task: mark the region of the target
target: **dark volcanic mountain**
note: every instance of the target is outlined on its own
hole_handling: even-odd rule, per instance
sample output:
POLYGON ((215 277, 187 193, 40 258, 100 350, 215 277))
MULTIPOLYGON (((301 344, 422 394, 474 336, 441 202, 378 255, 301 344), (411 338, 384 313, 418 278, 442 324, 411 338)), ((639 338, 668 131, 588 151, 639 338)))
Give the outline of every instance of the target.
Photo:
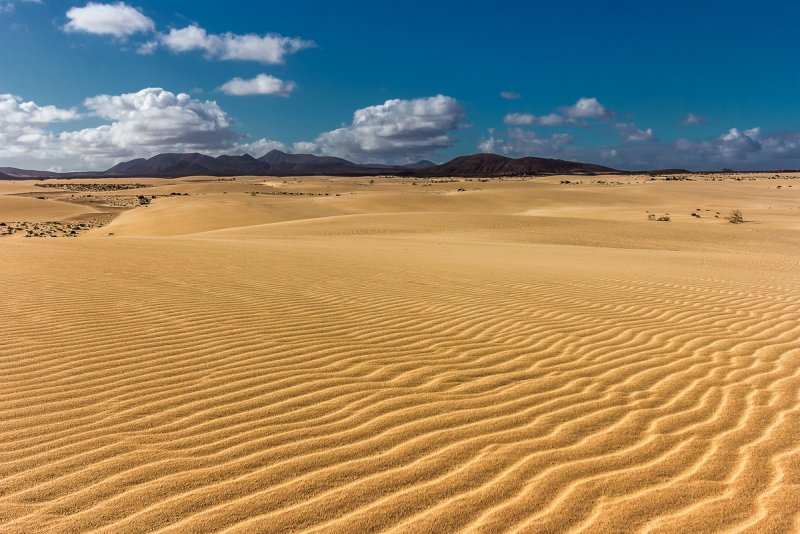
POLYGON ((619 172, 614 169, 598 165, 555 159, 532 157, 526 157, 515 159, 488 153, 482 153, 473 155, 458 157, 446 163, 421 169, 416 172, 421 176, 479 176, 477 177, 547 174, 584 174, 614 172, 619 172))
POLYGON ((269 165, 259 161, 247 154, 240 156, 220 156, 215 158, 207 155, 196 153, 181 154, 173 153, 157 155, 149 159, 137 159, 121 163, 107 170, 104 174, 114 176, 176 177, 198 175, 223 176, 248 175, 265 175, 269 173, 270 169, 269 165))
POLYGON ((288 154, 278 150, 273 150, 257 160, 248 154, 241 156, 220 156, 216 158, 198 153, 180 154, 160 154, 149 159, 137 159, 121 163, 107 170, 103 175, 114 176, 179 177, 196 175, 227 176, 253 175, 259 176, 304 175, 373 175, 387 173, 408 173, 408 169, 396 166, 375 167, 367 165, 360 165, 341 158, 303 154, 288 154))
POLYGON ((368 176, 384 174, 407 175, 412 168, 398 165, 358 164, 341 158, 328 156, 318 156, 310 154, 289 154, 276 149, 257 160, 270 164, 270 175, 314 175, 368 176))
POLYGON ((237 156, 225 155, 214 157, 198 153, 165 153, 146 159, 140 158, 118 164, 104 172, 81 172, 61 173, 25 170, 7 167, 0 169, 0 179, 53 178, 222 176, 276 176, 299 175, 364 176, 389 175, 430 177, 445 176, 485 177, 548 174, 583 174, 617 172, 613 169, 598 165, 554 159, 531 157, 514 159, 494 154, 478 154, 459 157, 438 166, 426 160, 407 165, 357 164, 341 158, 308 154, 290 154, 277 150, 273 150, 257 160, 248 154, 237 156))
POLYGON ((295 173, 299 172, 305 174, 312 172, 324 173, 339 172, 357 172, 362 170, 363 166, 338 157, 322 156, 318 156, 310 154, 290 154, 274 149, 257 160, 263 162, 269 165, 272 172, 277 173, 295 173))
POLYGON ((20 178, 24 179, 31 178, 35 178, 58 177, 60 173, 45 171, 29 170, 10 167, 0 167, 0 178, 6 179, 13 178, 20 178))
POLYGON ((428 160, 421 160, 417 162, 405 165, 404 166, 405 168, 410 169, 422 169, 434 166, 437 164, 428 160))

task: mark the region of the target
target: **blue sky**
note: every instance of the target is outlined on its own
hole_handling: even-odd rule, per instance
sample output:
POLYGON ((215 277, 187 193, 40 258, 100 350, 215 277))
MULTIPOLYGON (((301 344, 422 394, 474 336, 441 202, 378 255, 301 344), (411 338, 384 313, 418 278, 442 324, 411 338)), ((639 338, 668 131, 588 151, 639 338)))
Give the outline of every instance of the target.
POLYGON ((212 154, 252 152, 256 158, 271 148, 336 155, 363 162, 408 162, 424 158, 440 161, 478 151, 577 159, 623 168, 759 169, 800 167, 800 44, 795 33, 800 20, 800 4, 787 2, 488 2, 372 2, 155 2, 95 3, 42 0, 0 0, 0 166, 64 169, 102 169, 120 161, 167 151, 199 151, 212 154))

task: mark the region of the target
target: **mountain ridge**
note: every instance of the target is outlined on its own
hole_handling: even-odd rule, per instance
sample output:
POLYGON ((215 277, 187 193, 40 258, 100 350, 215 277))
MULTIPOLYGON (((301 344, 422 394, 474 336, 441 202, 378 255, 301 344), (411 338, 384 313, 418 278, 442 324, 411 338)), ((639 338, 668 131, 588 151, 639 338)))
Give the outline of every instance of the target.
POLYGON ((200 153, 162 153, 149 158, 138 158, 117 164, 105 171, 64 173, 25 170, 8 167, 0 168, 0 179, 67 178, 162 177, 173 178, 198 175, 223 177, 252 175, 257 176, 323 175, 340 176, 365 176, 388 175, 427 177, 462 176, 473 177, 508 176, 547 174, 586 174, 623 172, 609 167, 588 163, 530 156, 519 158, 514 158, 488 153, 460 156, 441 164, 435 164, 426 160, 406 165, 360 164, 339 157, 308 154, 292 154, 275 149, 257 159, 249 154, 211 156, 200 153))

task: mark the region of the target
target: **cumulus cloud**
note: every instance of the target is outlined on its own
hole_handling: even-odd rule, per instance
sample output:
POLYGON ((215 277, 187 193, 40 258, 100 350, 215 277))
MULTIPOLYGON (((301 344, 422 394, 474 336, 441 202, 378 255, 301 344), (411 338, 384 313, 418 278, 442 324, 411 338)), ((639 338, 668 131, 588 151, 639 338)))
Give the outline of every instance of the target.
POLYGON ((351 125, 320 134, 313 142, 303 142, 295 145, 300 151, 338 156, 364 162, 402 162, 415 161, 429 156, 436 150, 452 146, 456 140, 449 134, 460 127, 465 115, 462 106, 453 98, 441 94, 436 96, 409 100, 393 99, 381 104, 355 110, 351 125))
POLYGON ((687 126, 701 125, 706 123, 707 121, 706 117, 689 112, 682 120, 681 123, 682 125, 687 126))
MULTIPOLYGON (((614 153, 606 152, 607 164, 627 169, 647 169, 671 167, 677 167, 695 170, 717 170, 721 168, 730 168, 748 170, 787 168, 800 168, 800 132, 772 132, 764 135, 759 128, 745 129, 732 128, 726 132, 713 138, 698 140, 680 139, 669 143, 657 142, 642 144, 624 144, 614 147, 614 153)), ((588 157, 604 155, 585 150, 581 154, 588 157)))
POLYGON ((547 137, 540 137, 536 132, 515 128, 511 128, 500 135, 495 129, 490 129, 487 136, 482 138, 478 144, 478 149, 482 152, 495 153, 511 157, 538 156, 550 156, 561 153, 564 146, 569 144, 573 141, 573 137, 564 133, 557 133, 547 137))
MULTIPOLYGON (((301 50, 316 46, 312 41, 273 34, 260 35, 254 34, 239 35, 228 32, 223 34, 210 34, 204 29, 196 25, 191 25, 185 28, 169 30, 169 33, 160 36, 160 43, 172 51, 177 53, 193 51, 202 51, 208 59, 253 61, 268 64, 280 64, 284 62, 286 56, 291 55, 301 50)), ((152 48, 152 43, 148 43, 148 47, 152 48)))
POLYGON ((511 125, 530 125, 535 124, 537 120, 536 116, 532 114, 522 113, 509 113, 504 116, 503 123, 511 125))
POLYGON ((791 164, 791 160, 800 159, 800 132, 773 132, 768 136, 763 137, 760 142, 763 151, 772 155, 776 163, 784 163, 784 159, 787 166, 791 166, 800 167, 800 163, 791 164))
POLYGON ((504 124, 515 126, 535 125, 548 126, 555 126, 568 125, 584 127, 588 125, 586 119, 596 119, 613 117, 613 113, 600 103, 595 97, 578 99, 574 105, 561 107, 558 113, 551 113, 539 116, 528 113, 511 113, 504 115, 504 124))
POLYGON ((643 130, 639 128, 633 123, 617 123, 615 128, 623 140, 627 142, 647 142, 655 140, 655 136, 652 129, 650 128, 643 130))
POLYGON ((77 32, 125 38, 138 33, 149 33, 155 31, 155 23, 138 9, 121 2, 112 4, 95 3, 91 2, 83 7, 74 7, 69 9, 66 14, 69 20, 64 29, 70 32, 77 32))
POLYGON ((505 124, 518 126, 527 125, 533 125, 554 126, 561 125, 574 121, 571 121, 559 114, 553 113, 541 116, 537 116, 532 114, 522 113, 511 113, 505 115, 503 120, 505 124))
POLYGON ((32 101, 24 102, 20 97, 9 94, 0 94, 0 123, 4 128, 13 125, 23 127, 27 126, 38 127, 55 122, 72 120, 78 118, 78 113, 74 108, 68 109, 62 109, 51 105, 41 106, 32 101))
POLYGON ((142 43, 137 47, 136 52, 141 55, 149 55, 153 54, 157 50, 159 46, 159 42, 155 40, 145 41, 147 42, 142 43))
POLYGON ((43 155, 51 137, 46 127, 54 123, 69 121, 79 118, 78 112, 74 109, 63 109, 51 105, 41 106, 31 101, 24 101, 20 97, 8 94, 0 94, 0 158, 6 159, 10 158, 35 157, 43 155))
POLYGON ((592 97, 590 98, 579 98, 574 105, 562 108, 563 113, 568 117, 575 119, 598 118, 604 118, 612 116, 611 112, 599 102, 597 98, 592 97))
POLYGON ((221 86, 220 90, 226 94, 239 96, 248 95, 274 95, 288 97, 296 88, 295 82, 291 81, 285 81, 270 75, 264 74, 261 74, 251 79, 234 78, 221 86))
POLYGON ((241 142, 236 144, 230 148, 222 151, 227 154, 238 155, 247 153, 257 158, 262 156, 275 149, 283 151, 288 150, 285 144, 278 141, 262 138, 255 141, 247 142, 241 142))
POLYGON ((0 157, 10 165, 16 162, 29 164, 35 159, 46 165, 72 169, 105 169, 119 161, 136 157, 147 157, 163 152, 203 152, 215 154, 231 151, 266 152, 269 145, 273 148, 284 145, 263 139, 247 143, 233 128, 233 121, 215 102, 195 99, 185 93, 175 93, 159 88, 148 88, 137 92, 118 95, 101 95, 85 99, 86 115, 101 120, 102 124, 84 129, 55 132, 46 127, 53 123, 79 118, 77 110, 43 106, 9 95, 0 95, 0 157))
POLYGON ((301 141, 299 142, 295 142, 292 147, 292 152, 296 154, 313 154, 318 153, 319 149, 318 145, 315 142, 301 141))
POLYGON ((800 168, 800 132, 789 131, 763 133, 760 128, 743 129, 733 128, 715 137, 697 140, 680 139, 670 142, 658 141, 650 130, 641 130, 634 125, 622 123, 623 127, 616 127, 623 135, 622 143, 602 146, 588 146, 579 144, 568 134, 558 134, 546 137, 522 128, 511 128, 503 132, 492 130, 478 142, 478 150, 516 157, 532 155, 598 163, 625 170, 642 170, 664 168, 684 168, 692 170, 718 170, 722 168, 730 168, 746 170, 785 169, 800 168))
POLYGON ((185 93, 175 94, 159 88, 149 88, 138 92, 116 96, 103 95, 87 99, 84 104, 99 117, 112 122, 97 127, 59 133, 56 138, 61 157, 82 161, 96 168, 107 167, 117 161, 134 157, 148 157, 161 152, 179 152, 212 151, 231 145, 237 137, 231 127, 231 121, 225 112, 214 102, 194 100, 185 93))
MULTIPOLYGON (((140 10, 123 2, 113 3, 101 3, 89 2, 86 6, 70 8, 65 14, 69 20, 64 27, 65 31, 104 35, 125 39, 136 34, 155 34, 148 40, 138 45, 135 50, 140 54, 153 54, 159 47, 164 47, 176 53, 202 51, 208 60, 225 60, 252 61, 267 64, 281 64, 285 62, 285 58, 301 50, 316 46, 313 41, 270 33, 263 35, 253 34, 237 34, 230 32, 218 34, 211 34, 195 23, 183 28, 173 28, 167 33, 156 33, 155 23, 140 10)), ((0 11, 4 8, 13 9, 13 2, 0 0, 0 11)))
POLYGON ((518 100, 521 98, 521 94, 515 91, 501 91, 500 93, 500 97, 504 99, 511 100, 518 100))
POLYGON ((84 105, 100 118, 111 120, 111 124, 72 133, 76 142, 86 134, 92 138, 99 133, 103 134, 106 144, 110 151, 119 150, 127 153, 161 151, 168 149, 178 151, 191 151, 217 147, 234 137, 230 118, 215 102, 195 100, 185 93, 173 93, 160 88, 148 88, 140 91, 116 96, 102 95, 86 99, 84 105))
MULTIPOLYGON (((762 148, 759 138, 761 134, 759 127, 754 128, 742 131, 736 128, 732 128, 726 133, 718 137, 711 145, 712 151, 719 153, 712 155, 717 156, 724 160, 745 160, 749 154, 759 152, 762 148)), ((689 144, 686 148, 692 148, 689 144)))

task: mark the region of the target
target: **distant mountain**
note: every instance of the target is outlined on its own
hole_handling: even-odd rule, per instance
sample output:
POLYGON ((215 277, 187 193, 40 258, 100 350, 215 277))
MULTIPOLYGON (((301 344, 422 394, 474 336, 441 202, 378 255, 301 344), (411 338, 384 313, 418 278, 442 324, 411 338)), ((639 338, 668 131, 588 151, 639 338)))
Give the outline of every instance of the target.
POLYGON ((258 176, 309 175, 343 175, 356 176, 367 175, 409 173, 409 169, 401 166, 374 166, 357 164, 341 158, 308 154, 290 154, 277 150, 273 150, 257 160, 248 154, 241 156, 220 156, 216 158, 198 153, 178 154, 171 153, 158 155, 148 159, 136 159, 118 164, 102 173, 107 176, 129 176, 174 177, 198 175, 225 176, 251 175, 258 176))
POLYGON ((550 174, 584 174, 614 172, 619 172, 614 169, 599 165, 555 159, 532 157, 526 157, 515 159, 488 153, 483 153, 466 156, 461 156, 443 164, 420 169, 416 172, 421 176, 500 176, 550 174))
POLYGON ((275 149, 257 160, 270 164, 270 175, 310 175, 314 174, 325 175, 366 176, 384 174, 409 174, 410 167, 397 165, 365 164, 358 164, 341 158, 328 156, 318 156, 310 154, 289 154, 275 149))
POLYGON ((11 167, 0 167, 0 177, 16 178, 24 178, 58 177, 59 173, 44 171, 28 170, 11 167))
POLYGON ((141 158, 121 163, 107 170, 104 174, 110 176, 138 176, 161 177, 174 177, 198 175, 225 176, 246 175, 267 175, 270 169, 269 164, 261 162, 247 154, 240 156, 224 156, 214 157, 198 153, 168 153, 157 155, 148 159, 141 158))
POLYGON ((611 168, 598 165, 554 159, 531 157, 514 159, 494 154, 478 154, 459 157, 440 165, 424 160, 408 165, 360 164, 336 157, 307 154, 290 154, 277 150, 273 150, 257 159, 248 154, 237 156, 224 155, 215 157, 199 153, 170 153, 160 154, 147 159, 141 158, 120 163, 103 172, 82 172, 60 173, 16 169, 9 167, 0 168, 0 179, 53 178, 134 177, 234 176, 283 176, 300 175, 363 176, 390 175, 428 177, 443 176, 460 176, 477 177, 552 174, 582 174, 618 172, 611 168))
POLYGON ((285 173, 300 172, 305 173, 317 171, 325 172, 336 171, 356 171, 362 168, 362 166, 344 159, 336 157, 324 156, 318 156, 310 154, 289 154, 275 149, 258 159, 258 161, 268 164, 272 172, 277 173, 285 173))
POLYGON ((421 160, 417 162, 405 165, 404 166, 405 168, 412 169, 422 169, 435 166, 435 163, 428 160, 421 160))

